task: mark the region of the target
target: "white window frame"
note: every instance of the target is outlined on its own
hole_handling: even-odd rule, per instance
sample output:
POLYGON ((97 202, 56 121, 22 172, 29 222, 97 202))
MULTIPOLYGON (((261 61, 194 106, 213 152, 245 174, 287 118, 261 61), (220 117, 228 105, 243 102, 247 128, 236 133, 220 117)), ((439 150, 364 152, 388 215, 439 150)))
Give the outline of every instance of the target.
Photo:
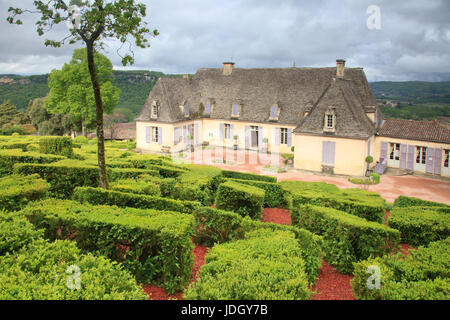
POLYGON ((158 143, 159 141, 159 131, 158 127, 151 127, 151 142, 154 143, 158 143))
POLYGON ((287 145, 288 143, 288 128, 280 128, 280 144, 283 145, 287 145))
POLYGON ((333 129, 334 127, 334 116, 331 114, 327 114, 327 123, 326 125, 328 129, 333 129), (330 125, 330 121, 331 119, 331 123, 330 125))
POLYGON ((153 105, 152 108, 152 117, 157 118, 158 114, 158 107, 157 105, 153 105))
POLYGON ((231 124, 224 124, 224 139, 229 140, 231 140, 231 124))
POLYGON ((444 149, 444 156, 443 167, 446 168, 450 168, 450 150, 448 150, 444 149))
POLYGON ((389 158, 390 160, 399 161, 400 159, 400 144, 398 143, 391 143, 389 144, 390 148, 389 158))
POLYGON ((422 165, 426 164, 426 159, 427 147, 420 146, 416 146, 416 161, 415 159, 416 164, 422 164, 422 165))

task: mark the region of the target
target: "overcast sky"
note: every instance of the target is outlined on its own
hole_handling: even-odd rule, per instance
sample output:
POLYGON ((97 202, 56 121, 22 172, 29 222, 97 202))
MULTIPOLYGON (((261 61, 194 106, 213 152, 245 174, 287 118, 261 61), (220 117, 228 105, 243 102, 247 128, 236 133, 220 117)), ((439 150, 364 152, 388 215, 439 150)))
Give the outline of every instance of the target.
MULTIPOLYGON (((436 81, 450 80, 450 0, 319 0, 313 1, 289 0, 140 0, 147 4, 147 20, 152 29, 157 28, 161 35, 151 40, 152 47, 148 49, 135 49, 136 62, 132 69, 154 70, 169 73, 195 73, 198 68, 220 68, 222 62, 232 60, 239 68, 291 67, 295 61, 296 67, 317 67, 334 66, 336 59, 345 58, 347 67, 363 67, 370 81, 390 80, 395 81, 413 80, 436 81), (368 6, 376 5, 381 10, 378 21, 373 11, 367 12, 368 6), (379 21, 379 29, 374 29, 379 21)), ((63 39, 68 27, 62 25, 42 38, 37 35, 34 24, 39 16, 30 14, 22 17, 24 26, 10 25, 6 22, 8 6, 26 7, 32 5, 32 0, 0 0, 0 74, 40 74, 47 73, 69 61, 75 46, 67 45, 62 48, 46 48, 43 44, 45 38, 63 39)), ((116 52, 116 43, 110 43, 105 53, 117 69, 121 68, 120 58, 116 52)))

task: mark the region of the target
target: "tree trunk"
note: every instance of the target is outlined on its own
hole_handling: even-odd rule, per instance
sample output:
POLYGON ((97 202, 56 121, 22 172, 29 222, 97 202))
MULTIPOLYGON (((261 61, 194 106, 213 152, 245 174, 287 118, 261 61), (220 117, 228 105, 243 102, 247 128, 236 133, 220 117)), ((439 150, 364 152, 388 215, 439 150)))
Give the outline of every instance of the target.
POLYGON ((87 138, 87 132, 86 123, 84 119, 82 119, 82 135, 87 138))
POLYGON ((96 105, 96 122, 97 128, 98 150, 98 159, 99 181, 100 187, 104 189, 109 189, 108 176, 107 178, 106 167, 104 140, 103 115, 103 107, 101 94, 100 87, 97 77, 94 61, 94 49, 93 44, 87 43, 87 49, 88 63, 91 80, 93 87, 96 105))

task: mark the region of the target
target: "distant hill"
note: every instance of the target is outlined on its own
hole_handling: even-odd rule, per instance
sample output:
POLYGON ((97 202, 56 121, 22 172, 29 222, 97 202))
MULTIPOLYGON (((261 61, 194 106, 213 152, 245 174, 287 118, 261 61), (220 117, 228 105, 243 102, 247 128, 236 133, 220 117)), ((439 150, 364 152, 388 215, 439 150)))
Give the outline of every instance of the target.
MULTIPOLYGON (((159 77, 165 76, 174 77, 180 77, 183 75, 166 75, 162 72, 148 71, 114 71, 115 82, 114 83, 121 91, 121 95, 116 111, 125 115, 129 121, 133 121, 142 108, 151 90, 159 77)), ((47 83, 48 78, 48 74, 44 75, 23 76, 2 74, 0 76, 0 103, 9 99, 20 111, 26 111, 30 100, 46 96, 49 91, 47 83)))
POLYGON ((450 103, 450 82, 421 82, 417 81, 403 82, 394 82, 384 81, 382 82, 372 82, 370 85, 374 94, 377 99, 385 99, 412 102, 413 104, 434 103, 450 103))

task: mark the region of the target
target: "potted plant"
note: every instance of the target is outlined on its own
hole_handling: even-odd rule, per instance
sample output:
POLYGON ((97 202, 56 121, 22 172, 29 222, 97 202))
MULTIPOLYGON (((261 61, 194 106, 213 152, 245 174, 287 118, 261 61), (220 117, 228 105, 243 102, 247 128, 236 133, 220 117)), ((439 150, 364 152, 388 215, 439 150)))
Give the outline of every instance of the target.
POLYGON ((263 153, 267 153, 268 151, 268 138, 263 138, 262 142, 263 141, 262 151, 263 153))
POLYGON ((370 171, 370 164, 373 163, 374 160, 372 156, 371 157, 370 155, 365 158, 365 161, 367 164, 366 176, 369 176, 372 171, 371 169, 370 171))
POLYGON ((190 146, 191 152, 194 152, 194 146, 193 139, 194 139, 192 134, 191 133, 188 137, 190 146))
POLYGON ((234 150, 238 150, 238 137, 239 139, 238 135, 234 135, 234 150))
POLYGON ((293 161, 294 155, 289 153, 284 153, 286 154, 282 154, 282 157, 284 160, 286 166, 289 162, 290 160, 293 164, 293 161))

